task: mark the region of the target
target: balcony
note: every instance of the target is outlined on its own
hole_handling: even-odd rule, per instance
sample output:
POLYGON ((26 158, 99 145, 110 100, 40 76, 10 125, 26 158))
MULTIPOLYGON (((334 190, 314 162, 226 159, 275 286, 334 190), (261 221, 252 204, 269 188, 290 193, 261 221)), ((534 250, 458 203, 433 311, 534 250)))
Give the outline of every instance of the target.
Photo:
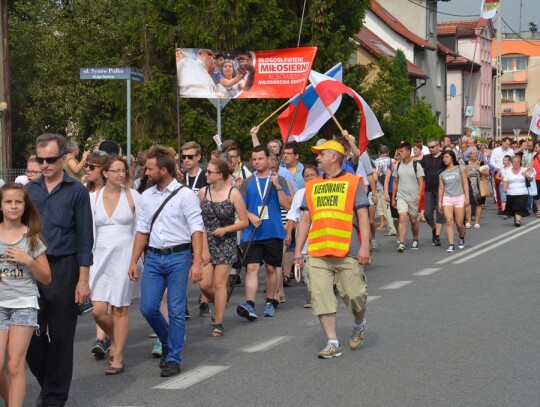
POLYGON ((528 113, 527 102, 514 102, 510 101, 507 99, 502 99, 501 101, 501 105, 502 115, 513 115, 526 114, 528 113))
POLYGON ((511 71, 503 73, 501 80, 502 85, 526 84, 527 84, 528 81, 527 76, 527 71, 511 71))

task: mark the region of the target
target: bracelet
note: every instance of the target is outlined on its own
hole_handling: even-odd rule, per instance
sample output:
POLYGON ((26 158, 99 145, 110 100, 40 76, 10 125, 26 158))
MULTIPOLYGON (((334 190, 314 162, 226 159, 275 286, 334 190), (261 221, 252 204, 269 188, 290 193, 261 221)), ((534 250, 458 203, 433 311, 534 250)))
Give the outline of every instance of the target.
POLYGON ((295 260, 304 259, 301 257, 297 257, 293 258, 293 260, 295 260))
POLYGON ((283 191, 283 187, 279 186, 281 187, 276 187, 276 191, 279 192, 279 191, 283 191))
POLYGON ((437 204, 442 206, 442 203, 439 203, 437 204))

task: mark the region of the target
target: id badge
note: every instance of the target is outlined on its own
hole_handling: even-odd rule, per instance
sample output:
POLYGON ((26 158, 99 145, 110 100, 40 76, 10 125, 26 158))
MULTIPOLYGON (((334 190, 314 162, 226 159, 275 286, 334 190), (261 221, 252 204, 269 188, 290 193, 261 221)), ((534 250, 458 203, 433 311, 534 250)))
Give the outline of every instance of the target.
POLYGON ((268 208, 269 207, 265 206, 263 211, 261 214, 261 211, 262 205, 260 206, 258 206, 258 212, 260 215, 260 219, 263 220, 268 220, 269 218, 268 212, 268 208))

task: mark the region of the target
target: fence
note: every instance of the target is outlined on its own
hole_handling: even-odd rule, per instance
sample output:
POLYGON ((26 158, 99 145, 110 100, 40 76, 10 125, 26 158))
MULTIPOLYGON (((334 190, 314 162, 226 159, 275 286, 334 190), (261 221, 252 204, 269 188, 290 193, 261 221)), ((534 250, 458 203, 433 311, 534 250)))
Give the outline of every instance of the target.
POLYGON ((19 168, 17 169, 0 169, 0 179, 1 179, 5 182, 13 182, 17 177, 17 176, 25 174, 26 170, 25 168, 19 168))

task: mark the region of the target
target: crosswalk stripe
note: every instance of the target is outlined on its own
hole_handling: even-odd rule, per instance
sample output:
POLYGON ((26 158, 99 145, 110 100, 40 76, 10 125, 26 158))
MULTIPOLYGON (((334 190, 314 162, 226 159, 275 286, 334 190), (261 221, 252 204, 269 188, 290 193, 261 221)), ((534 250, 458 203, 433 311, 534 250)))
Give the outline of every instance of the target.
POLYGON ((393 282, 384 286, 380 287, 380 289, 398 289, 403 287, 413 282, 411 281, 397 281, 393 282))
POLYGON ((411 274, 414 275, 421 276, 425 276, 430 275, 442 269, 440 268, 426 268, 411 274))
POLYGON ((239 351, 250 353, 266 351, 267 350, 277 346, 293 338, 292 336, 278 336, 260 342, 255 345, 239 349, 239 351))
POLYGON ((229 366, 200 366, 192 370, 182 374, 172 379, 166 381, 160 384, 153 387, 155 389, 185 389, 193 385, 219 373, 231 367, 229 366))

